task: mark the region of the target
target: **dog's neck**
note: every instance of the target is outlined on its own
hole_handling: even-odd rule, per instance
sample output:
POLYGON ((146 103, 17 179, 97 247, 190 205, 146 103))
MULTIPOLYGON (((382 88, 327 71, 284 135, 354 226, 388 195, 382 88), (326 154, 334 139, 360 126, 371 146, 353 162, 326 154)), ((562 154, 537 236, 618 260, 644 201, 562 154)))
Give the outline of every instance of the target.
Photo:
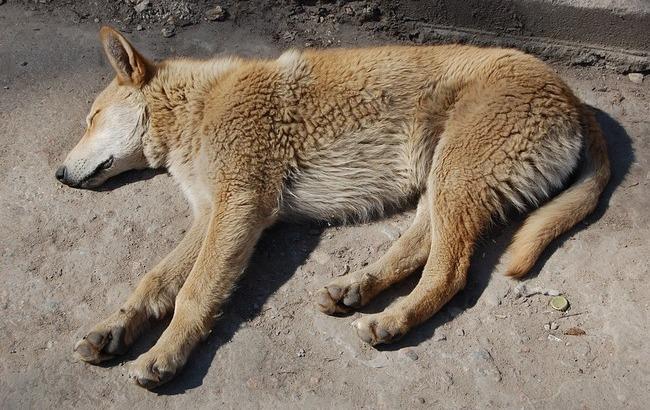
MULTIPOLYGON (((160 64, 154 76, 143 89, 147 101, 148 117, 147 133, 143 136, 143 144, 144 154, 151 168, 169 166, 173 151, 187 150, 192 144, 186 143, 199 135, 205 101, 217 83, 243 63, 241 59, 235 58, 220 58, 200 62, 192 60, 179 59, 166 61, 160 64)), ((188 153, 184 153, 178 153, 183 156, 188 153)))

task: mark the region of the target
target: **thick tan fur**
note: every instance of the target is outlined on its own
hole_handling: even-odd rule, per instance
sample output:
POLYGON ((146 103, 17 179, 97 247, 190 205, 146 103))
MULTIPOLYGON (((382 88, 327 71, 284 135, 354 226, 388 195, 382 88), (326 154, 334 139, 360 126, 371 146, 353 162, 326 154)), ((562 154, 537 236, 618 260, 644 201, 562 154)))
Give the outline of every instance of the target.
POLYGON ((168 167, 193 207, 195 222, 177 248, 148 274, 120 310, 98 325, 74 347, 84 361, 97 363, 124 352, 150 320, 173 313, 173 319, 154 347, 134 361, 129 374, 139 385, 150 388, 167 381, 185 364, 193 347, 209 332, 220 309, 245 267, 261 232, 280 218, 306 218, 348 220, 366 219, 418 199, 418 210, 412 226, 379 261, 334 281, 317 293, 317 305, 326 313, 346 312, 365 304, 384 289, 424 266, 421 280, 411 294, 379 314, 364 315, 354 323, 361 338, 371 344, 391 342, 433 315, 465 285, 470 258, 478 238, 495 219, 505 219, 509 209, 530 210, 562 188, 570 175, 580 168, 576 183, 531 214, 510 246, 509 276, 520 276, 530 269, 546 245, 591 212, 610 175, 605 143, 593 116, 556 74, 539 60, 515 50, 478 48, 465 46, 407 47, 289 51, 275 60, 224 58, 204 61, 179 59, 154 64, 145 60, 118 32, 104 27, 101 37, 117 78, 94 103, 86 135, 66 160, 66 170, 56 174, 63 182, 82 187, 95 185, 127 167, 119 158, 129 158, 128 167, 168 167), (132 127, 119 126, 128 147, 105 163, 86 147, 105 131, 115 111, 124 119, 134 112, 132 127))

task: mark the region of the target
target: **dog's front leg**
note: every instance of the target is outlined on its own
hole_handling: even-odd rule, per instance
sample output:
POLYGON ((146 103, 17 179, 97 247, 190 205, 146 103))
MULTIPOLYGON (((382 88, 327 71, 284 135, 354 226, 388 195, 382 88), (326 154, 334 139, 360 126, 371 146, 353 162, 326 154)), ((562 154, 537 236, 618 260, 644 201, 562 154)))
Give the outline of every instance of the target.
POLYGON ((171 379, 184 365, 190 353, 197 343, 208 335, 223 303, 230 294, 236 281, 244 270, 255 245, 261 233, 274 219, 270 210, 262 205, 260 196, 250 192, 232 192, 227 190, 219 195, 212 212, 203 244, 196 262, 176 298, 173 318, 168 327, 154 346, 135 361, 131 367, 130 376, 139 386, 153 388, 171 379))

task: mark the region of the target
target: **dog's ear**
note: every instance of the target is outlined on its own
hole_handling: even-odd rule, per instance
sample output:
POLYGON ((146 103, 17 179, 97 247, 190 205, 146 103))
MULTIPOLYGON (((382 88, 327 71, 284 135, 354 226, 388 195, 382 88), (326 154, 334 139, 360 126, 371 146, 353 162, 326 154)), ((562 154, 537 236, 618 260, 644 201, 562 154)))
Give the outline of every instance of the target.
POLYGON ((123 35, 114 29, 108 26, 103 26, 100 30, 100 38, 109 61, 116 71, 119 84, 140 87, 146 83, 152 74, 154 66, 138 53, 123 35))

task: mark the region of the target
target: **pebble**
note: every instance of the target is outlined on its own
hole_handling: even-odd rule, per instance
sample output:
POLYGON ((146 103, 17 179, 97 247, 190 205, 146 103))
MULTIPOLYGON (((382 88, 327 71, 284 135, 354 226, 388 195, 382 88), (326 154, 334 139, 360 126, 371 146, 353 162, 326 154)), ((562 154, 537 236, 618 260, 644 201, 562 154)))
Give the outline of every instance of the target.
POLYGON ((138 31, 142 31, 143 30, 143 26, 140 24, 139 23, 136 27, 137 32, 138 31))
POLYGON ((500 382, 502 380, 502 376, 500 371, 494 362, 493 358, 489 352, 485 349, 481 349, 471 353, 470 357, 474 365, 473 367, 478 376, 486 378, 496 382, 500 382))
POLYGON ((413 349, 409 348, 406 348, 402 349, 402 352, 405 356, 414 361, 418 360, 419 356, 417 354, 413 349))
POLYGON ((437 342, 438 341, 443 341, 447 340, 446 334, 445 336, 444 334, 437 332, 435 332, 433 338, 433 340, 437 342))
POLYGON ((149 7, 150 4, 150 0, 143 0, 134 6, 134 10, 138 13, 140 13, 142 12, 149 7))
POLYGON ((306 353, 304 349, 301 349, 297 352, 297 356, 300 357, 305 357, 306 353))
POLYGON ((424 404, 426 403, 426 400, 424 398, 420 397, 419 396, 418 401, 419 403, 424 404))
POLYGON ((461 337, 465 335, 465 333, 464 329, 460 328, 456 330, 456 334, 461 337))
POLYGON ((383 233, 389 240, 393 241, 397 240, 401 235, 401 232, 396 228, 392 226, 388 225, 381 227, 382 234, 383 233))
POLYGON ((636 84, 642 84, 644 79, 644 75, 640 73, 631 73, 627 75, 630 81, 636 84))
POLYGON ((343 276, 350 272, 350 265, 346 263, 343 268, 339 273, 338 276, 343 276))
POLYGON ((175 28, 173 27, 163 27, 163 28, 161 31, 162 36, 166 38, 169 38, 174 36, 175 34, 175 28))
POLYGON ((557 330, 559 327, 558 323, 554 322, 551 322, 550 325, 550 329, 553 330, 557 330))
POLYGON ((207 10, 206 10, 205 14, 206 18, 210 21, 223 21, 227 18, 227 14, 226 10, 222 7, 218 5, 214 7, 207 10))

